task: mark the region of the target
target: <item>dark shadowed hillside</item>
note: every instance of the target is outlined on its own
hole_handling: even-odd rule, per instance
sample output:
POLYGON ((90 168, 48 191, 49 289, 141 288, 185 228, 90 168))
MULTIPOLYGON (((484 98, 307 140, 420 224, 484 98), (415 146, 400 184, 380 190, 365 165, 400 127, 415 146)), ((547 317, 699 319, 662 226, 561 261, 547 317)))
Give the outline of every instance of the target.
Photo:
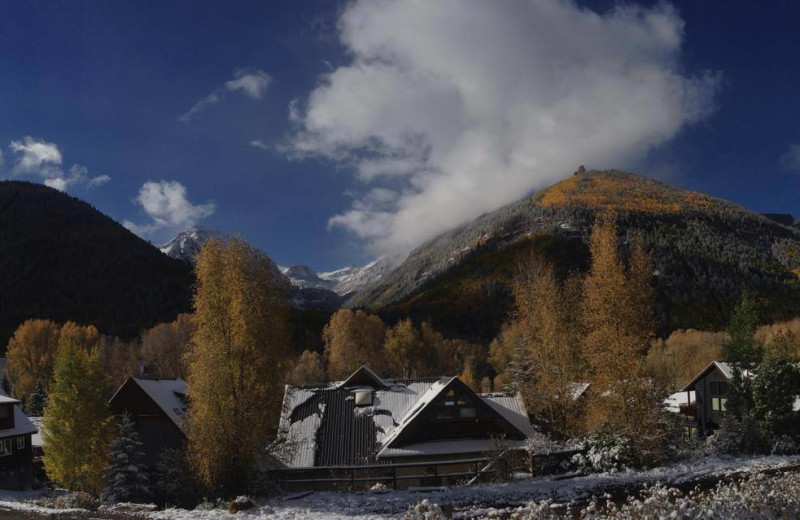
POLYGON ((88 204, 56 190, 38 184, 0 181, 0 324, 0 344, 3 350, 15 328, 28 317, 47 318, 61 322, 72 320, 82 324, 94 324, 102 333, 130 337, 159 322, 171 321, 181 312, 189 312, 193 274, 189 266, 164 254, 88 204))
POLYGON ((800 232, 733 203, 681 189, 648 178, 617 171, 578 173, 531 197, 482 216, 466 226, 447 233, 415 250, 398 269, 359 295, 350 305, 378 310, 390 320, 404 316, 431 321, 443 332, 477 341, 489 341, 512 309, 508 287, 517 255, 536 249, 555 261, 563 272, 584 270, 588 260, 588 238, 596 213, 611 210, 618 215, 621 246, 639 234, 656 262, 655 282, 659 290, 659 312, 664 330, 689 327, 722 327, 743 290, 748 290, 763 299, 765 319, 779 319, 800 313, 800 232))

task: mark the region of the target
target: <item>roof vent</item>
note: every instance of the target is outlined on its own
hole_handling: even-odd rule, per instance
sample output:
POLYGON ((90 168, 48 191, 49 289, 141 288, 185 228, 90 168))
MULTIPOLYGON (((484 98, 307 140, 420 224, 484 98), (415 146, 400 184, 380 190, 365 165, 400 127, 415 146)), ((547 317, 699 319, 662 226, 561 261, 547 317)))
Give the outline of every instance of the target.
POLYGON ((354 402, 355 406, 371 406, 373 402, 373 391, 370 389, 366 389, 362 390, 355 390, 354 402))

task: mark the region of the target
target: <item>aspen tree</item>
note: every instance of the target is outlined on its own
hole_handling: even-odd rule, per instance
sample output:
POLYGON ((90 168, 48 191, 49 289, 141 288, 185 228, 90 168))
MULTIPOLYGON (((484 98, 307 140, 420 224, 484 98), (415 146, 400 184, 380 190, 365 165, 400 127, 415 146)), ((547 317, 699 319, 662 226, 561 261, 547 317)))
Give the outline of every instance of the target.
POLYGON ((282 400, 282 386, 286 377, 289 339, 285 305, 286 297, 280 286, 271 261, 238 238, 231 238, 225 243, 218 240, 208 240, 197 257, 196 271, 197 281, 194 297, 195 328, 192 338, 193 349, 189 357, 187 389, 190 405, 187 421, 189 458, 202 484, 210 491, 219 495, 230 496, 243 490, 259 467, 268 445, 276 433, 282 400))

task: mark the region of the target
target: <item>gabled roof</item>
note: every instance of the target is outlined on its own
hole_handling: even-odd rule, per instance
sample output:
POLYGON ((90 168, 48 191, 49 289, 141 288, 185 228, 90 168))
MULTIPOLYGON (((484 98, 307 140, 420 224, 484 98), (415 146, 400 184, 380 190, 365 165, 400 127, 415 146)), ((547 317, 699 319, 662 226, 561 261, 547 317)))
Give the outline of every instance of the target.
POLYGON ((0 404, 12 404, 14 412, 14 428, 4 429, 0 429, 0 438, 29 434, 36 434, 38 430, 36 427, 25 414, 18 405, 20 401, 5 395, 1 390, 0 393, 0 404))
POLYGON ((338 384, 338 386, 343 387, 357 386, 358 385, 371 386, 375 388, 387 388, 389 385, 372 370, 364 364, 355 371, 344 381, 338 384))
POLYGON ((110 401, 113 401, 126 385, 131 384, 135 384, 141 388, 144 392, 185 435, 183 416, 187 408, 186 401, 186 382, 179 378, 161 379, 133 378, 127 380, 117 391, 110 401))
MULTIPOLYGON (((451 388, 457 387, 474 400, 475 405, 487 412, 489 416, 522 438, 527 438, 529 434, 507 419, 508 410, 501 412, 502 406, 496 402, 494 406, 477 394, 457 377, 441 378, 422 396, 414 408, 402 421, 383 442, 381 450, 377 454, 378 458, 388 456, 390 449, 395 448, 399 441, 403 438, 404 434, 415 422, 420 420, 425 412, 437 399, 451 388)), ((526 415, 523 420, 527 421, 526 415)))
MULTIPOLYGON (((679 391, 684 392, 693 389, 694 385, 711 371, 715 370, 719 370, 724 377, 730 381, 733 377, 733 372, 736 365, 727 362, 719 361, 713 361, 687 384, 679 391)), ((752 377, 754 371, 746 369, 741 372, 744 377, 752 377)))
POLYGON ((0 438, 4 438, 28 434, 33 434, 37 433, 37 429, 27 416, 22 411, 19 406, 14 405, 14 421, 15 425, 14 428, 6 429, 0 429, 0 438))

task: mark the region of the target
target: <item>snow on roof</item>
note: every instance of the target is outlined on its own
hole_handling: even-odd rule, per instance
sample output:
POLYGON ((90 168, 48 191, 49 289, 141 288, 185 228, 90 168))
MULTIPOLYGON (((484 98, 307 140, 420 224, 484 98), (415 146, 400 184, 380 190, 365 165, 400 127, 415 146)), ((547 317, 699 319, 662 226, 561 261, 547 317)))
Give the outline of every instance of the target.
POLYGON ((663 402, 665 409, 671 412, 680 413, 680 405, 688 405, 694 403, 696 400, 696 395, 695 390, 685 391, 679 391, 668 396, 663 402))
POLYGON ((185 433, 183 425, 183 415, 186 410, 185 396, 187 387, 186 382, 179 378, 173 379, 156 379, 132 378, 142 389, 165 413, 181 431, 185 433))
POLYGON ((14 428, 6 429, 0 429, 0 438, 4 438, 28 434, 33 434, 37 433, 37 429, 19 407, 15 405, 14 408, 14 421, 15 425, 14 428))
MULTIPOLYGON (((359 463, 364 456, 383 455, 381 448, 389 446, 405 427, 456 378, 447 377, 439 379, 399 380, 381 380, 386 387, 374 389, 372 406, 355 406, 353 392, 360 387, 345 387, 341 384, 297 387, 287 385, 280 423, 281 432, 286 436, 286 449, 278 448, 276 454, 290 467, 312 467, 316 465, 350 465, 359 463)), ((533 432, 521 397, 500 393, 479 396, 488 406, 525 435, 530 436, 533 432)))
POLYGON ((365 365, 361 365, 358 369, 351 374, 346 380, 338 384, 337 386, 342 387, 350 386, 359 384, 363 384, 363 380, 371 380, 376 386, 384 388, 390 386, 390 384, 377 375, 372 369, 365 365))
POLYGON ((18 400, 7 396, 3 394, 4 395, 0 395, 0 404, 7 404, 9 403, 14 404, 19 404, 21 401, 18 400))
POLYGON ((586 391, 589 387, 591 383, 585 382, 573 382, 568 385, 569 390, 572 395, 572 400, 575 401, 579 399, 586 391))
MULTIPOLYGON (((403 430, 435 397, 439 395, 444 388, 457 377, 450 378, 441 378, 430 386, 425 393, 421 395, 414 405, 413 409, 409 413, 405 414, 392 431, 382 439, 381 444, 385 447, 389 446, 403 430)), ((383 455, 383 450, 377 454, 379 457, 383 455)))
POLYGON ((521 394, 512 395, 501 393, 494 393, 490 394, 479 394, 482 399, 487 402, 490 406, 527 437, 531 437, 534 433, 534 431, 527 414, 526 408, 521 394))
MULTIPOLYGON (((731 363, 720 361, 713 361, 696 376, 686 385, 680 390, 683 391, 691 390, 697 382, 707 374, 712 369, 718 369, 725 378, 729 380, 733 379, 733 373, 736 365, 731 363)), ((750 378, 754 376, 755 372, 749 369, 745 369, 740 372, 743 378, 750 378)))

